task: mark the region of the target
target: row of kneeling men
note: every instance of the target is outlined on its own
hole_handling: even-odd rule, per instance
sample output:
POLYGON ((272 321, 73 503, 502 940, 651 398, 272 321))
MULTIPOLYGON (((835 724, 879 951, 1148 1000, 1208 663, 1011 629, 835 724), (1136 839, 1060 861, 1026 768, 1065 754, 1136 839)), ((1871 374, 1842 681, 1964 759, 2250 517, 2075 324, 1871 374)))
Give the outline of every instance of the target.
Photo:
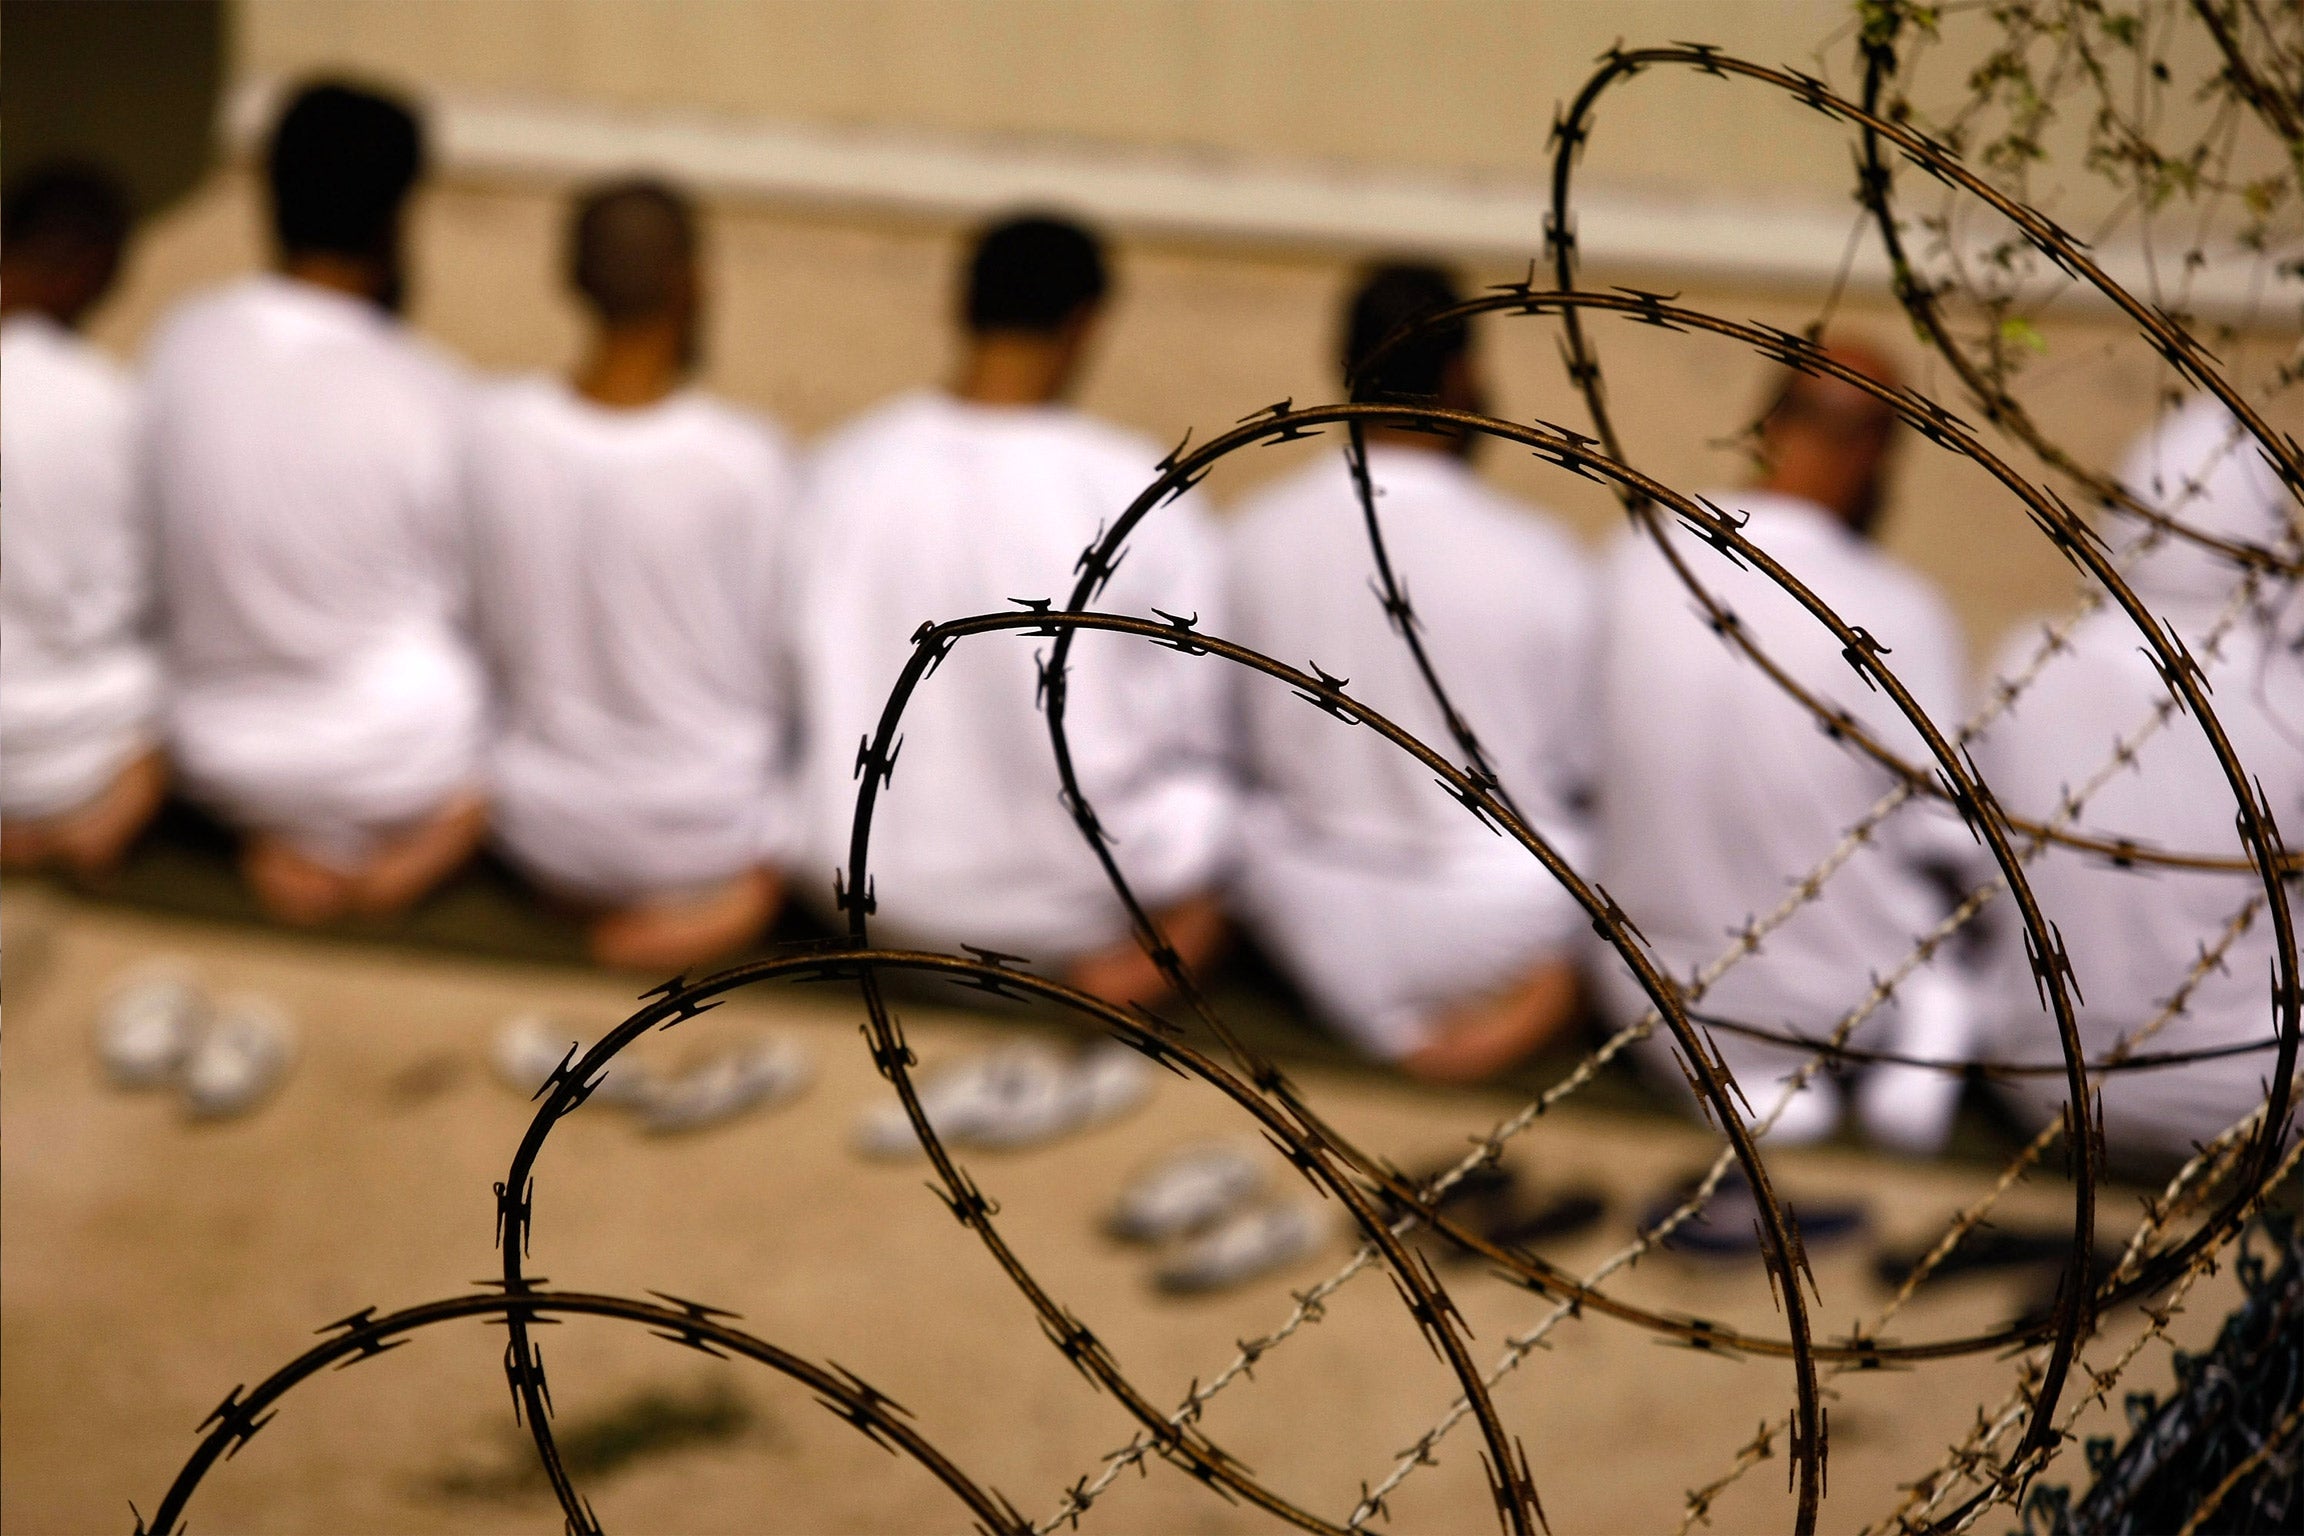
MULTIPOLYGON (((578 201, 567 272, 595 325, 572 375, 480 383, 399 323, 401 209, 423 161, 416 120, 381 97, 318 86, 288 107, 268 154, 278 266, 187 303, 159 332, 133 384, 72 332, 110 280, 126 224, 100 178, 59 169, 10 195, 4 249, 5 594, 0 604, 0 798, 11 864, 97 867, 121 853, 171 781, 243 831, 245 873, 266 908, 290 922, 406 907, 489 840, 547 894, 586 911, 603 960, 667 970, 741 947, 792 898, 826 907, 851 858, 859 775, 921 624, 1066 597, 1088 547, 1146 491, 1159 449, 1064 404, 1094 341, 1108 283, 1099 239, 1062 218, 1017 217, 980 234, 959 287, 965 346, 953 381, 876 407, 801 459, 773 427, 690 386, 705 292, 691 207, 659 182, 617 183, 578 201)), ((1172 617, 1327 676, 1447 757, 1484 763, 1527 826, 1631 918, 1656 966, 1683 989, 1774 1136, 1812 1139, 1841 1122, 1843 1082, 1875 1135, 1919 1148, 1942 1137, 1959 1077, 1913 1064, 1799 1076, 1809 1051, 1742 1032, 1822 1039, 1855 1015, 1854 1045, 1919 1061, 2058 1059, 2017 935, 1989 898, 1980 937, 1920 945, 1993 870, 1957 816, 1858 746, 1929 763, 1919 732, 1782 588, 1681 530, 1624 537, 1596 567, 1552 520, 1476 476, 1473 434, 1373 423, 1363 429, 1369 496, 1334 450, 1214 522, 1196 492, 1155 507, 1131 533, 1095 609, 1172 617), (1802 704, 1739 648, 1747 642, 1813 696, 1802 704), (1674 561, 1700 577, 1716 610, 1698 609, 1674 561)), ((1317 713, 1288 683, 1126 634, 1078 633, 1062 678, 1071 800, 1041 710, 1051 638, 1011 630, 959 639, 909 698, 866 861, 876 939, 1023 954, 1115 1002, 1163 993, 1082 820, 1187 966, 1248 929, 1337 1030, 1426 1077, 1471 1081, 1510 1067, 1592 1011, 1633 1025, 1649 998, 1561 880, 1377 732, 1317 713)), ((2170 872, 2150 880, 2053 848, 2030 871, 2085 989, 2084 1036, 2099 1051, 2137 1032, 2184 986, 2160 1050, 2231 1045, 2232 1055, 2107 1082, 2116 1141, 2164 1151, 2220 1129, 2253 1104, 2270 1057, 2264 923, 2189 986, 2197 956, 2249 897, 2246 875, 2170 872)), ((1947 736, 1962 718, 1966 664, 1943 599, 1871 540, 1897 421, 1881 399, 1845 379, 1790 375, 1764 413, 1756 486, 1712 496, 1751 540, 1867 634, 1947 736)), ((2087 781, 2086 826, 2162 847, 2238 853, 2222 776, 2197 731, 2158 729, 2109 783, 2089 778, 2163 695, 2123 615, 2087 617, 1992 725, 1963 739, 2010 810, 2048 820, 2087 781)), ((2283 815, 2304 826, 2304 681, 2277 607, 2231 616, 2240 571, 2198 540, 2156 536, 2124 550, 2128 579, 2203 660, 2230 738, 2283 815)), ((1398 265, 1370 272, 1348 303, 1341 354, 1357 396, 1482 409, 1480 357, 1463 322, 1376 352, 1401 325, 1458 301, 1445 272, 1398 265)), ((2127 467, 2133 493, 2233 542, 2292 540, 2286 494, 2216 406, 2172 412, 2127 467)), ((2014 1080, 2018 1102, 2051 1115, 2064 1079, 2047 1072, 2014 1080)), ((1846 343, 1832 353, 1855 376, 1890 381, 1883 357, 1846 343)), ((1676 1082, 1663 1031, 1639 1047, 1676 1082)), ((2027 639, 1994 672, 2026 671, 2027 639)))

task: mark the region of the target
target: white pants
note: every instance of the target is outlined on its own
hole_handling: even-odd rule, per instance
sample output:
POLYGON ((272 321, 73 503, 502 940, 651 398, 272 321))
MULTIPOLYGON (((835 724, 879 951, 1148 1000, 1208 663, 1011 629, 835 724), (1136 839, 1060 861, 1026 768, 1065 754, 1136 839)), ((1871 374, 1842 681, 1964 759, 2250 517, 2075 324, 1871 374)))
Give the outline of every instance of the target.
POLYGON ((60 815, 82 807, 102 793, 131 761, 156 744, 160 678, 157 660, 143 648, 123 646, 69 668, 28 674, 19 666, 0 688, 0 814, 31 819, 60 815))
POLYGON ((495 839, 508 857, 542 887, 573 900, 612 906, 712 889, 749 870, 782 862, 791 811, 778 801, 779 786, 764 772, 714 773, 713 765, 673 762, 639 765, 613 773, 521 741, 500 742, 491 765, 491 817, 495 839))
POLYGON ((280 835, 319 862, 351 868, 371 856, 380 840, 435 813, 457 794, 478 787, 486 695, 478 663, 461 648, 418 633, 383 645, 328 669, 182 678, 172 712, 171 740, 188 791, 238 825, 280 835))
POLYGON ((1510 985, 1546 960, 1566 957, 1585 916, 1551 874, 1519 845, 1498 837, 1495 849, 1458 848, 1438 857, 1408 858, 1320 844, 1265 806, 1248 814, 1235 896, 1241 915, 1327 1021, 1373 1057, 1395 1061, 1428 1042, 1435 1018, 1450 1008, 1510 985))

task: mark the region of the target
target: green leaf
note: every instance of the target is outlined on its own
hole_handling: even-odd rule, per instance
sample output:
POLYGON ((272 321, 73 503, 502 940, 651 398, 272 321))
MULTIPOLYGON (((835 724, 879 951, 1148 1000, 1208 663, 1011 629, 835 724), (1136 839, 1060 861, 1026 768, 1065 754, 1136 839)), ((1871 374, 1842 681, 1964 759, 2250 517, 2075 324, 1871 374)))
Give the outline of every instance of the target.
POLYGON ((2000 319, 1997 329, 1999 339, 2003 344, 2036 354, 2045 354, 2047 347, 2046 339, 2032 322, 2022 317, 2012 316, 2000 319))

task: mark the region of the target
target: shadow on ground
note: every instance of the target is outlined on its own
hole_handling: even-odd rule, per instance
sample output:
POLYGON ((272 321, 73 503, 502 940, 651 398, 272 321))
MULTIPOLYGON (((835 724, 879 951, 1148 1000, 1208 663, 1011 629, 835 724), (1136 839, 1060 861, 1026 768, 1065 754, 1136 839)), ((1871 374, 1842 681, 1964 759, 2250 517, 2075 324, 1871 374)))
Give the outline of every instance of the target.
MULTIPOLYGON (((772 1426, 725 1380, 711 1378, 683 1387, 650 1385, 600 1409, 555 1419, 557 1444, 565 1469, 579 1484, 592 1484, 644 1462, 689 1450, 744 1440, 773 1440, 772 1426)), ((551 1489, 528 1435, 505 1425, 497 1431, 492 1457, 485 1461, 454 1465, 423 1481, 418 1491, 432 1498, 459 1501, 505 1502, 550 1497, 551 1489)))

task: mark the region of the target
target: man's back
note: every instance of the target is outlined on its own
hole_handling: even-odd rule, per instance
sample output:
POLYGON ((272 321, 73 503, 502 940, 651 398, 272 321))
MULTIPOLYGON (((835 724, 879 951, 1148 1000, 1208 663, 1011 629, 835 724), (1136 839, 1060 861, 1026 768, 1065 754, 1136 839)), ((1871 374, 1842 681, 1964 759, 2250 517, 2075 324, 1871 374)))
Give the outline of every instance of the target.
POLYGON ((149 599, 149 537, 139 490, 134 388, 97 350, 42 315, 21 315, 0 326, 0 374, 7 400, 0 418, 0 465, 5 465, 5 549, 0 570, 0 802, 11 814, 43 814, 67 808, 92 792, 135 745, 157 702, 160 677, 143 626, 149 599))
MULTIPOLYGON (((1232 678, 1248 797, 1234 901, 1244 920, 1327 1022, 1372 1055, 1456 1081, 1487 1074, 1539 1045, 1568 1018, 1581 910, 1533 854, 1466 811, 1420 762, 1373 732, 1323 718, 1287 687, 1240 672, 1232 678), (1476 1040, 1470 1065, 1433 1067, 1476 1040)), ((1592 592, 1585 559, 1541 514, 1489 491, 1451 451, 1379 441, 1368 450, 1389 566, 1414 609, 1418 634, 1455 707, 1532 828, 1575 865, 1587 861, 1592 592)), ((1358 496, 1346 465, 1332 456, 1255 497, 1228 531, 1228 578, 1237 639, 1278 659, 1345 678, 1347 692, 1454 762, 1467 762, 1403 639, 1386 615, 1358 496)))
MULTIPOLYGON (((1979 745, 1978 758, 2010 813, 2045 821, 2129 741, 2134 760, 2088 793, 2081 828, 2160 849, 2245 858, 2234 822, 2235 797, 2202 732, 2186 714, 2149 725, 2168 693, 2131 619, 2111 609, 2091 615, 1979 745)), ((2079 1024, 2091 1054, 2102 1054, 2155 1018, 2261 882, 2254 874, 2120 868, 2099 857, 2052 847, 2029 866, 2034 892, 2063 935, 2084 999, 2079 1024)), ((2218 722, 2283 829, 2304 823, 2304 666, 2295 647, 2300 619, 2293 600, 2233 612, 2241 570, 2199 546, 2172 540, 2123 561, 2130 586, 2201 664, 2218 722)), ((2134 494, 2195 526, 2250 543, 2278 545, 2288 498, 2229 416, 2211 400, 2179 411, 2137 447, 2123 477, 2134 494)), ((2169 1155, 2224 1128, 2257 1101, 2269 1055, 2238 1055, 2162 1071, 2112 1075, 2103 1088, 2113 1144, 2145 1144, 2169 1155)), ((2267 985, 2273 936, 2261 914, 2191 989, 2184 1009, 2140 1048, 2155 1053, 2270 1040, 2274 1021, 2267 985)), ((2059 1059, 2051 1020, 2037 1005, 2020 938, 2004 912, 1997 926, 1994 1055, 2035 1062, 2059 1059)), ((2052 1113, 2064 1090, 2061 1077, 2014 1085, 2043 1113, 2052 1113)), ((2014 635, 1998 664, 2011 670, 2038 648, 2036 635, 2014 635)))
POLYGON ((455 492, 454 377, 448 368, 365 302, 285 278, 261 275, 189 304, 164 330, 152 354, 150 385, 153 450, 166 573, 171 648, 195 687, 216 673, 321 670, 407 625, 445 630, 458 599, 461 540, 455 492))
MULTIPOLYGON (((1885 769, 1826 736, 1815 719, 1698 617, 1691 597, 1644 533, 1627 532, 1611 552, 1603 580, 1603 881, 1651 941, 1654 956, 1679 980, 1711 961, 1750 917, 1766 916, 1895 782, 1885 769)), ((1922 866, 1974 857, 1965 831, 1937 805, 1906 806, 1857 852, 1824 895, 1783 924, 1709 994, 1706 1008, 1768 1026, 1826 1031, 1862 999, 1871 972, 1890 969, 1947 905, 1922 866)), ((1887 663, 1946 735, 1958 728, 1960 647, 1944 604, 1926 585, 1813 505, 1786 497, 1751 491, 1715 499, 1752 515, 1744 533, 1885 648, 1887 663)), ((1887 698, 1854 675, 1832 635, 1757 571, 1733 568, 1675 524, 1669 536, 1705 586, 1726 603, 1758 645, 1812 692, 1842 708, 1908 760, 1928 764, 1920 739, 1887 698)), ((1611 959, 1600 966, 1612 1012, 1627 1021, 1647 1006, 1626 968, 1611 959)))
MULTIPOLYGON (((1421 639, 1453 702, 1523 811, 1574 860, 1588 851, 1576 807, 1588 786, 1591 590, 1588 565, 1571 540, 1535 512, 1491 492, 1452 455, 1380 445, 1368 459, 1388 557, 1416 612, 1421 639)), ((1330 457, 1251 499, 1227 529, 1227 565, 1234 638, 1292 665, 1313 662, 1348 681, 1348 691, 1452 760, 1464 758, 1373 587, 1374 562, 1348 469, 1330 457)), ((1244 674, 1237 681, 1247 766, 1259 799, 1275 805, 1301 833, 1374 861, 1442 862, 1450 852, 1486 853, 1499 842, 1407 755, 1371 733, 1320 720, 1286 687, 1244 674)))
POLYGON ((279 832, 308 856, 346 869, 371 856, 386 830, 419 822, 473 787, 487 700, 478 664, 461 629, 465 547, 455 439, 460 384, 449 367, 367 303, 299 281, 264 275, 194 302, 168 325, 154 349, 148 388, 149 435, 160 530, 162 604, 171 676, 170 738, 187 786, 242 825, 279 832))
MULTIPOLYGON (((879 407, 826 444, 808 476, 791 625, 807 732, 808 854, 824 879, 847 862, 858 739, 872 735, 920 624, 1068 596, 1079 555, 1151 480, 1157 450, 1063 407, 982 406, 921 392, 879 407)), ((905 717, 906 746, 873 826, 872 873, 881 915, 894 931, 990 944, 1052 961, 1125 937, 1117 905, 1063 807, 1038 696, 1037 660, 1053 641, 999 634, 961 642, 915 695, 905 717)), ((1083 634, 1075 645, 1067 714, 1080 780, 1115 839, 1119 862, 1153 903, 1201 888, 1223 837, 1228 798, 1215 762, 1219 662, 1178 655, 1126 636, 1083 634)), ((1143 614, 1156 605, 1222 631, 1213 539, 1190 501, 1157 509, 1141 524, 1097 609, 1143 614)))
POLYGON ((572 883, 645 888, 696 882, 757 863, 784 808, 775 776, 787 711, 772 664, 778 565, 791 514, 790 456, 768 427, 697 393, 684 391, 643 409, 609 409, 588 402, 559 381, 534 378, 488 390, 476 413, 469 454, 477 608, 500 691, 500 728, 493 755, 497 822, 506 838, 572 883))

